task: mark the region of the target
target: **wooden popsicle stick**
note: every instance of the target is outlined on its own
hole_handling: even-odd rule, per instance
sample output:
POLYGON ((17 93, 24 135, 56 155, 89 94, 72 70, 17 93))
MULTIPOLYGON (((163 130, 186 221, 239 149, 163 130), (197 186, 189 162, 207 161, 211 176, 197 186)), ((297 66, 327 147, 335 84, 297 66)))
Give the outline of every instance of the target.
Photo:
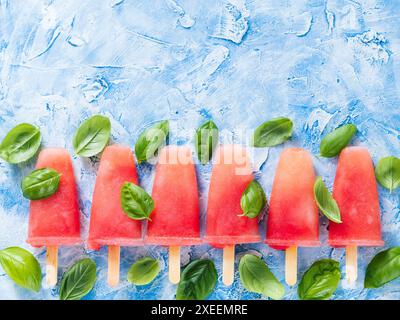
POLYGON ((235 245, 229 245, 224 247, 223 252, 223 283, 227 286, 233 285, 232 284, 234 280, 234 272, 235 252, 235 245))
POLYGON ((348 281, 352 283, 356 281, 358 276, 357 255, 357 246, 346 246, 346 277, 348 281))
POLYGON ((58 246, 49 246, 47 247, 46 256, 46 283, 48 287, 53 287, 57 284, 58 266, 58 246))
POLYGON ((286 249, 285 260, 285 280, 288 285, 292 286, 296 284, 297 280, 297 269, 298 269, 297 265, 298 259, 297 246, 293 246, 286 249))
POLYGON ((181 272, 180 263, 180 246, 170 246, 169 249, 169 279, 171 283, 175 284, 179 283, 180 279, 180 270, 181 272))
POLYGON ((115 287, 119 283, 120 261, 120 247, 118 246, 109 246, 108 249, 108 283, 111 287, 115 287))

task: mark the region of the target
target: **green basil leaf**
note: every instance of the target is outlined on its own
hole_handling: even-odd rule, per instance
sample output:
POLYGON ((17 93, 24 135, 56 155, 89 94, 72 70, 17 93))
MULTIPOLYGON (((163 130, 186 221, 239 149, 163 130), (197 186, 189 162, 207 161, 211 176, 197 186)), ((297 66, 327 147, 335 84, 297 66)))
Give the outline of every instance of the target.
POLYGON ((340 211, 337 203, 325 185, 321 177, 317 177, 314 186, 314 197, 319 208, 324 215, 330 220, 336 223, 342 223, 341 218, 340 211))
POLYGON ((331 259, 323 259, 313 263, 309 269, 305 272, 298 287, 298 294, 301 300, 325 300, 330 298, 336 290, 339 284, 341 276, 339 262, 331 259))
POLYGON ((27 123, 22 123, 10 130, 0 145, 0 157, 6 161, 13 164, 21 163, 30 159, 35 155, 39 148, 41 143, 41 134, 39 128, 27 123))
POLYGON ((80 260, 75 263, 64 273, 61 284, 60 291, 60 300, 79 300, 90 292, 94 286, 96 279, 96 265, 94 261, 88 258, 85 258, 80 260))
POLYGON ((289 118, 279 117, 266 122, 262 124, 254 130, 253 143, 254 147, 270 147, 275 146, 281 144, 289 139, 292 135, 293 127, 293 123, 289 118))
POLYGON ((160 272, 160 266, 158 260, 153 259, 149 257, 144 258, 140 259, 133 264, 130 268, 128 272, 128 281, 136 285, 146 285, 152 282, 160 272))
POLYGON ((176 299, 179 300, 202 300, 207 298, 211 294, 215 287, 217 282, 217 272, 213 261, 208 259, 201 259, 193 261, 186 267, 182 273, 180 281, 177 288, 176 299))
POLYGON ((337 156, 341 151, 343 149, 348 145, 354 135, 357 131, 357 127, 353 124, 348 124, 340 127, 336 129, 324 136, 321 142, 320 147, 320 156, 330 158, 337 156))
POLYGON ((252 254, 247 254, 240 258, 239 267, 239 271, 240 279, 243 285, 248 291, 258 293, 276 300, 282 299, 285 293, 285 288, 277 279, 272 273, 262 259, 252 254))
POLYGON ((264 191, 261 185, 257 181, 253 180, 246 188, 242 195, 240 203, 241 207, 243 211, 243 216, 246 216, 250 218, 257 218, 264 208, 267 202, 266 196, 264 191))
POLYGON ((380 159, 375 169, 376 178, 381 185, 386 188, 391 192, 400 186, 400 159, 396 157, 391 156, 380 159))
POLYGON ((7 275, 19 286, 30 290, 36 292, 40 291, 41 285, 42 275, 41 271, 40 266, 37 260, 31 253, 24 249, 17 247, 10 247, 0 251, 0 264, 7 275))
POLYGON ((149 217, 154 209, 154 202, 150 195, 142 188, 130 182, 125 182, 121 189, 121 205, 123 210, 131 219, 138 220, 142 220, 146 219, 151 220, 149 217))
POLYGON ((23 180, 21 186, 24 197, 31 200, 37 200, 46 198, 54 194, 58 189, 61 175, 56 170, 49 168, 41 168, 33 171, 27 176, 23 180))
POLYGON ((367 266, 364 283, 364 288, 376 288, 380 287, 389 282, 395 279, 400 277, 400 247, 394 247, 389 249, 388 249, 381 252, 376 255, 367 266))
POLYGON ((111 129, 111 123, 108 117, 99 115, 95 115, 84 121, 76 131, 73 138, 73 145, 75 154, 85 157, 91 157, 96 155, 103 151, 109 141, 111 129))
POLYGON ((203 165, 210 161, 215 148, 217 146, 219 134, 218 128, 215 123, 211 120, 206 122, 196 130, 195 141, 195 145, 199 160, 203 165))
POLYGON ((157 155, 159 149, 164 143, 169 133, 169 122, 165 120, 155 124, 151 127, 146 129, 139 137, 135 145, 135 152, 137 159, 138 163, 143 161, 147 161, 157 155))

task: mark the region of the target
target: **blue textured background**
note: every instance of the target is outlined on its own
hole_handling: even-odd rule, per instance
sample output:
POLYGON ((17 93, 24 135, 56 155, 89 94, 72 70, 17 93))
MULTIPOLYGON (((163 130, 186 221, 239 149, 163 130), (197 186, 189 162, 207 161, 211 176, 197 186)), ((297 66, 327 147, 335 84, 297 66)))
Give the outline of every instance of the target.
MULTIPOLYGON (((213 118, 222 131, 220 141, 247 143, 252 130, 262 122, 276 116, 289 116, 295 121, 295 136, 286 146, 302 146, 317 155, 321 135, 344 123, 353 122, 360 129, 353 143, 368 146, 375 161, 382 156, 400 155, 399 111, 400 103, 400 3, 396 0, 268 0, 197 0, 158 0, 44 1, 0 0, 0 137, 19 122, 29 122, 41 126, 44 146, 64 146, 72 153, 72 134, 82 120, 95 113, 101 113, 110 117, 112 122, 112 141, 133 146, 140 132, 154 121, 168 118, 171 122, 171 143, 192 143, 193 129, 209 118, 213 118)), ((98 267, 98 282, 88 299, 174 299, 175 289, 167 280, 166 249, 159 247, 122 248, 121 285, 113 289, 106 285, 106 249, 96 252, 86 252, 83 247, 60 249, 60 274, 76 259, 88 255, 96 260, 98 267), (161 259, 163 271, 150 286, 136 287, 125 281, 127 270, 133 261, 146 254, 161 259)), ((34 252, 43 266, 45 250, 34 250, 25 243, 28 215, 28 201, 22 197, 19 185, 21 178, 33 168, 35 159, 27 164, 15 166, 0 161, 0 248, 16 245, 22 246, 34 252)), ((360 248, 359 279, 356 285, 350 287, 343 280, 333 299, 400 299, 400 280, 376 290, 362 290, 362 282, 366 264, 379 249, 373 248, 360 248)), ((400 224, 399 191, 392 194, 379 187, 382 212, 383 236, 387 247, 400 244, 400 224)), ((98 161, 73 157, 79 186, 83 233, 87 233, 91 199, 98 161)), ((331 257, 340 261, 343 268, 344 251, 326 246, 327 220, 321 217, 321 235, 324 245, 320 248, 299 249, 299 271, 300 275, 318 258, 331 257)), ((281 147, 258 151, 255 156, 257 175, 269 195, 278 155, 281 147)), ((0 270, 0 298, 23 299, 57 298, 57 289, 43 289, 37 295, 16 287, 0 270)), ((277 277, 283 281, 284 254, 262 244, 237 246, 237 253, 252 250, 261 254, 277 277)), ((248 293, 241 284, 237 273, 233 287, 224 287, 220 280, 211 299, 259 299, 259 295, 248 293)), ((208 257, 213 258, 221 275, 221 251, 207 246, 183 248, 182 259, 183 265, 193 258, 208 257)), ((337 160, 313 158, 317 171, 331 188, 337 160)), ((205 200, 211 165, 198 166, 202 214, 205 210, 205 200)), ((144 164, 139 170, 142 185, 150 192, 153 168, 144 164)), ((286 299, 297 299, 296 288, 287 288, 286 299)))

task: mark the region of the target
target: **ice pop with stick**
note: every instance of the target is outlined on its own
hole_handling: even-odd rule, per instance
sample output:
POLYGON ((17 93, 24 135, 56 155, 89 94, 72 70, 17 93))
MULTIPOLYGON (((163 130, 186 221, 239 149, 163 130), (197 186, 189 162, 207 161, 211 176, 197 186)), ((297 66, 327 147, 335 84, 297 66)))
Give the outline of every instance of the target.
POLYGON ((216 149, 208 196, 208 202, 206 224, 206 231, 205 240, 210 244, 216 247, 223 248, 223 283, 226 285, 232 285, 234 277, 235 245, 245 243, 253 243, 261 241, 258 229, 258 219, 244 216, 242 210, 240 203, 242 195, 246 188, 253 179, 252 170, 249 157, 245 148, 239 145, 223 145, 216 149))
POLYGON ((157 165, 153 187, 152 196, 155 206, 154 210, 148 223, 148 229, 145 243, 160 245, 169 247, 169 278, 172 283, 178 283, 180 280, 180 247, 201 244, 200 233, 200 219, 197 181, 195 168, 190 148, 183 146, 176 146, 170 145, 161 149, 157 165))
POLYGON ((346 247, 346 277, 351 283, 357 280, 357 247, 362 246, 382 246, 380 215, 379 200, 373 164, 371 158, 367 149, 362 147, 346 147, 340 154, 333 189, 333 196, 339 206, 342 223, 330 222, 329 229, 329 244, 333 247, 346 247))
POLYGON ((280 157, 276 171, 270 198, 269 210, 267 224, 266 244, 276 249, 286 250, 285 267, 285 277, 288 285, 294 285, 297 281, 297 261, 298 247, 311 247, 320 245, 319 237, 318 210, 314 197, 313 188, 315 180, 315 175, 312 160, 310 155, 306 150, 299 148, 288 148, 283 151, 280 157))
POLYGON ((49 148, 41 151, 39 155, 36 168, 50 168, 56 170, 60 175, 59 185, 57 191, 52 195, 46 198, 38 200, 32 200, 30 204, 30 210, 27 242, 35 247, 45 246, 47 248, 46 261, 46 282, 49 287, 53 287, 57 283, 58 263, 58 247, 63 246, 77 245, 81 243, 79 211, 77 191, 73 168, 70 156, 67 150, 60 148, 49 148))
POLYGON ((113 145, 105 148, 102 154, 94 191, 91 213, 88 243, 90 249, 98 250, 102 246, 108 246, 108 284, 115 287, 119 282, 120 258, 120 246, 137 246, 143 244, 142 235, 142 225, 141 221, 131 219, 122 211, 120 194, 122 186, 127 182, 138 184, 138 179, 133 154, 129 147, 118 145, 113 145))

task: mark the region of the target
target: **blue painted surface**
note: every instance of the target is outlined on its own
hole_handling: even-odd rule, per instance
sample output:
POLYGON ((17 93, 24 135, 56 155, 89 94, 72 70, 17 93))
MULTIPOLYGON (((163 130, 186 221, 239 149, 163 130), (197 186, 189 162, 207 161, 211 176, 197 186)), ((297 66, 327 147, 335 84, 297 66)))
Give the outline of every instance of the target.
MULTIPOLYGON (((95 113, 102 113, 112 118, 112 142, 133 145, 141 131, 153 122, 162 119, 171 120, 171 143, 192 143, 193 130, 206 119, 213 118, 221 130, 221 142, 248 143, 252 130, 262 122, 276 116, 289 116, 295 121, 295 136, 286 146, 301 146, 317 155, 321 135, 344 123, 354 122, 360 130, 353 144, 368 146, 374 160, 387 155, 400 155, 399 111, 400 101, 400 2, 392 0, 289 0, 285 1, 241 0, 177 0, 134 1, 124 0, 84 1, 5 1, 0 1, 0 137, 19 122, 29 122, 41 126, 44 146, 62 146, 72 152, 72 134, 82 120, 95 113)), ((82 247, 60 249, 60 274, 75 260, 88 255, 98 263, 98 282, 88 299, 174 299, 175 288, 167 280, 166 249, 158 247, 122 248, 121 284, 113 289, 106 285, 106 249, 89 253, 82 247), (133 261, 148 254, 161 260, 163 271, 150 286, 135 287, 125 280, 127 270, 133 261)), ((34 252, 43 266, 45 250, 31 248, 25 243, 29 203, 22 197, 19 186, 20 179, 34 167, 34 159, 27 164, 15 166, 0 162, 0 248, 16 245, 22 246, 34 252)), ((362 281, 366 264, 380 248, 360 248, 359 282, 350 287, 343 280, 333 299, 400 299, 400 280, 395 281, 378 290, 362 290, 362 281)), ((73 161, 79 185, 83 235, 87 233, 91 199, 98 162, 74 157, 73 161)), ((383 235, 387 247, 400 244, 400 224, 399 191, 392 194, 380 187, 383 235)), ((303 273, 316 259, 330 257, 344 262, 344 251, 326 246, 327 220, 321 217, 321 239, 325 242, 321 248, 300 249, 299 274, 303 273)), ((282 146, 267 150, 260 150, 255 156, 257 176, 269 195, 276 165, 282 146)), ((17 287, 0 270, 0 299, 57 299, 57 290, 42 289, 39 294, 33 294, 17 287)), ((277 277, 283 281, 283 253, 273 250, 262 244, 237 246, 237 253, 254 250, 261 254, 277 277)), ((259 295, 246 292, 237 275, 232 288, 225 288, 220 280, 210 299, 260 299, 259 295)), ((182 260, 185 265, 191 258, 212 257, 221 275, 221 250, 203 246, 183 249, 182 260)), ((331 188, 337 159, 321 159, 315 156, 314 161, 317 171, 331 188)), ((206 195, 211 166, 198 166, 202 213, 204 217, 206 195)), ((140 165, 139 172, 142 185, 150 192, 153 169, 151 165, 140 165)), ((286 299, 297 299, 296 288, 287 288, 286 299)))

